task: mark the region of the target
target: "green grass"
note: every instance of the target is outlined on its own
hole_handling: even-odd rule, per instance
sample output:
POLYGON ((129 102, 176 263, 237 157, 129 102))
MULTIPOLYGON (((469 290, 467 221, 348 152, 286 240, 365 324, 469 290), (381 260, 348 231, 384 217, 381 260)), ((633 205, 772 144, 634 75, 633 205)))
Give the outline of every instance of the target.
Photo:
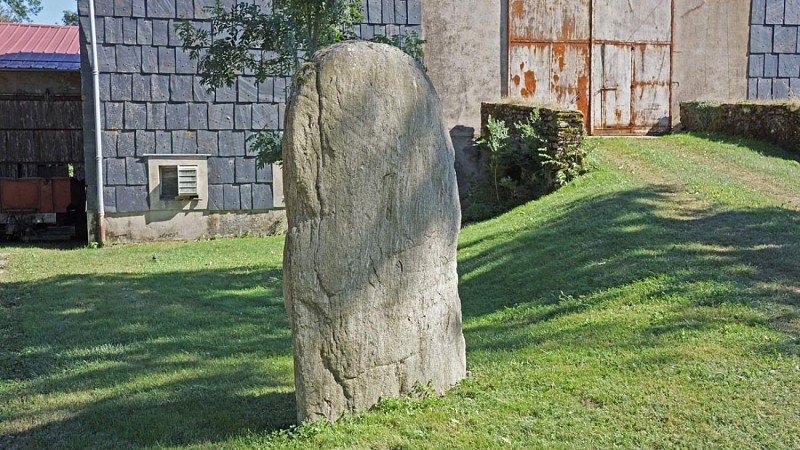
POLYGON ((583 447, 800 448, 800 165, 791 156, 767 145, 718 137, 681 135, 657 139, 592 140, 593 171, 560 191, 493 220, 466 227, 460 236, 459 263, 469 377, 444 397, 386 400, 370 411, 334 423, 289 428, 295 415, 290 338, 281 295, 281 238, 219 240, 186 244, 133 245, 96 250, 19 247, 1 249, 8 273, 0 274, 0 448, 272 448, 579 448, 583 447))

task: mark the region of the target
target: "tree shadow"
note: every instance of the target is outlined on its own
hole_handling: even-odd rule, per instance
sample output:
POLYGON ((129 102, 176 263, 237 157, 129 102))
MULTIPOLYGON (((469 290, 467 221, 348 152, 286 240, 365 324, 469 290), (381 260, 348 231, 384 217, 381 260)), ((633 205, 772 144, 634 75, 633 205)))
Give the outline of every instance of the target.
POLYGON ((23 433, 0 438, 0 448, 46 448, 57 442, 70 448, 131 447, 217 442, 251 430, 260 432, 284 429, 296 422, 289 325, 282 304, 281 269, 255 270, 244 267, 235 269, 139 274, 61 275, 32 283, 5 283, 0 293, 12 300, 2 306, 15 309, 14 339, 0 345, 9 363, 0 368, 3 381, 18 382, 23 390, 10 392, 24 397, 51 396, 60 406, 45 405, 31 412, 20 398, 0 396, 0 404, 10 408, 5 421, 30 424, 23 433))
MULTIPOLYGON (((460 251, 470 254, 459 261, 462 307, 465 321, 508 308, 524 307, 517 320, 465 329, 469 349, 512 349, 538 343, 526 329, 531 325, 545 323, 559 316, 583 311, 620 299, 619 290, 642 280, 657 280, 644 301, 677 298, 690 299, 690 306, 676 305, 667 320, 649 325, 622 346, 663 345, 679 331, 716 328, 728 321, 749 324, 758 320, 787 334, 787 338, 758 349, 768 353, 800 354, 800 330, 797 326, 800 294, 800 212, 780 208, 761 208, 733 211, 668 211, 658 206, 673 201, 674 192, 667 187, 652 187, 579 200, 559 208, 560 214, 545 223, 529 229, 519 228, 518 224, 493 226, 493 233, 462 244, 460 251), (748 316, 736 318, 698 313, 699 309, 725 307, 739 305, 762 312, 761 319, 748 316)), ((548 340, 572 342, 586 338, 586 333, 564 333, 559 336, 547 335, 548 340)), ((509 214, 525 216, 524 208, 542 207, 534 203, 509 214)))

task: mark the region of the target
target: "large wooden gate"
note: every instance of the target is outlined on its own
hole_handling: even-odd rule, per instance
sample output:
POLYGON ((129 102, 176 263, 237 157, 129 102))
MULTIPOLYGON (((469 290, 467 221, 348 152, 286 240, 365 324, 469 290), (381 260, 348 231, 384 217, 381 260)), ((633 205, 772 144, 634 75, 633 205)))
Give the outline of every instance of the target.
POLYGON ((670 1, 655 0, 510 0, 509 5, 509 95, 580 110, 585 114, 586 128, 593 134, 657 134, 669 131, 671 124, 671 76, 672 6, 670 1))

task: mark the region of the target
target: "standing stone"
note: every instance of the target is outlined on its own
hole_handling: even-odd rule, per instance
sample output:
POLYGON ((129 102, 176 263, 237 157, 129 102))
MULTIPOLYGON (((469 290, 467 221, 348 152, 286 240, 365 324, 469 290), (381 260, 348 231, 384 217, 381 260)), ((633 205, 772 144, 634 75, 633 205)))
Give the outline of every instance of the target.
POLYGON ((439 100, 427 76, 411 57, 390 46, 364 42, 344 42, 321 52, 297 75, 287 111, 283 149, 286 202, 289 225, 284 256, 284 285, 286 305, 292 329, 298 420, 335 419, 344 413, 365 410, 381 399, 409 393, 419 381, 442 393, 465 376, 465 350, 457 285, 456 254, 460 217, 452 144, 442 120, 439 100))

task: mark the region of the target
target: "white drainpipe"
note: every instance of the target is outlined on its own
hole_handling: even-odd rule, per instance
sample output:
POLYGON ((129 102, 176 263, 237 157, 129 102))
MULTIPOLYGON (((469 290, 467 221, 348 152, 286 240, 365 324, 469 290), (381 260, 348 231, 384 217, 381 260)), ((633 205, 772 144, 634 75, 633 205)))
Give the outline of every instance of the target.
POLYGON ((94 114, 95 131, 97 194, 97 241, 99 245, 105 244, 104 192, 102 138, 101 128, 102 124, 101 119, 101 104, 99 96, 100 91, 99 82, 99 70, 97 52, 97 39, 95 11, 95 4, 94 0, 88 0, 91 37, 92 68, 93 88, 94 114))

